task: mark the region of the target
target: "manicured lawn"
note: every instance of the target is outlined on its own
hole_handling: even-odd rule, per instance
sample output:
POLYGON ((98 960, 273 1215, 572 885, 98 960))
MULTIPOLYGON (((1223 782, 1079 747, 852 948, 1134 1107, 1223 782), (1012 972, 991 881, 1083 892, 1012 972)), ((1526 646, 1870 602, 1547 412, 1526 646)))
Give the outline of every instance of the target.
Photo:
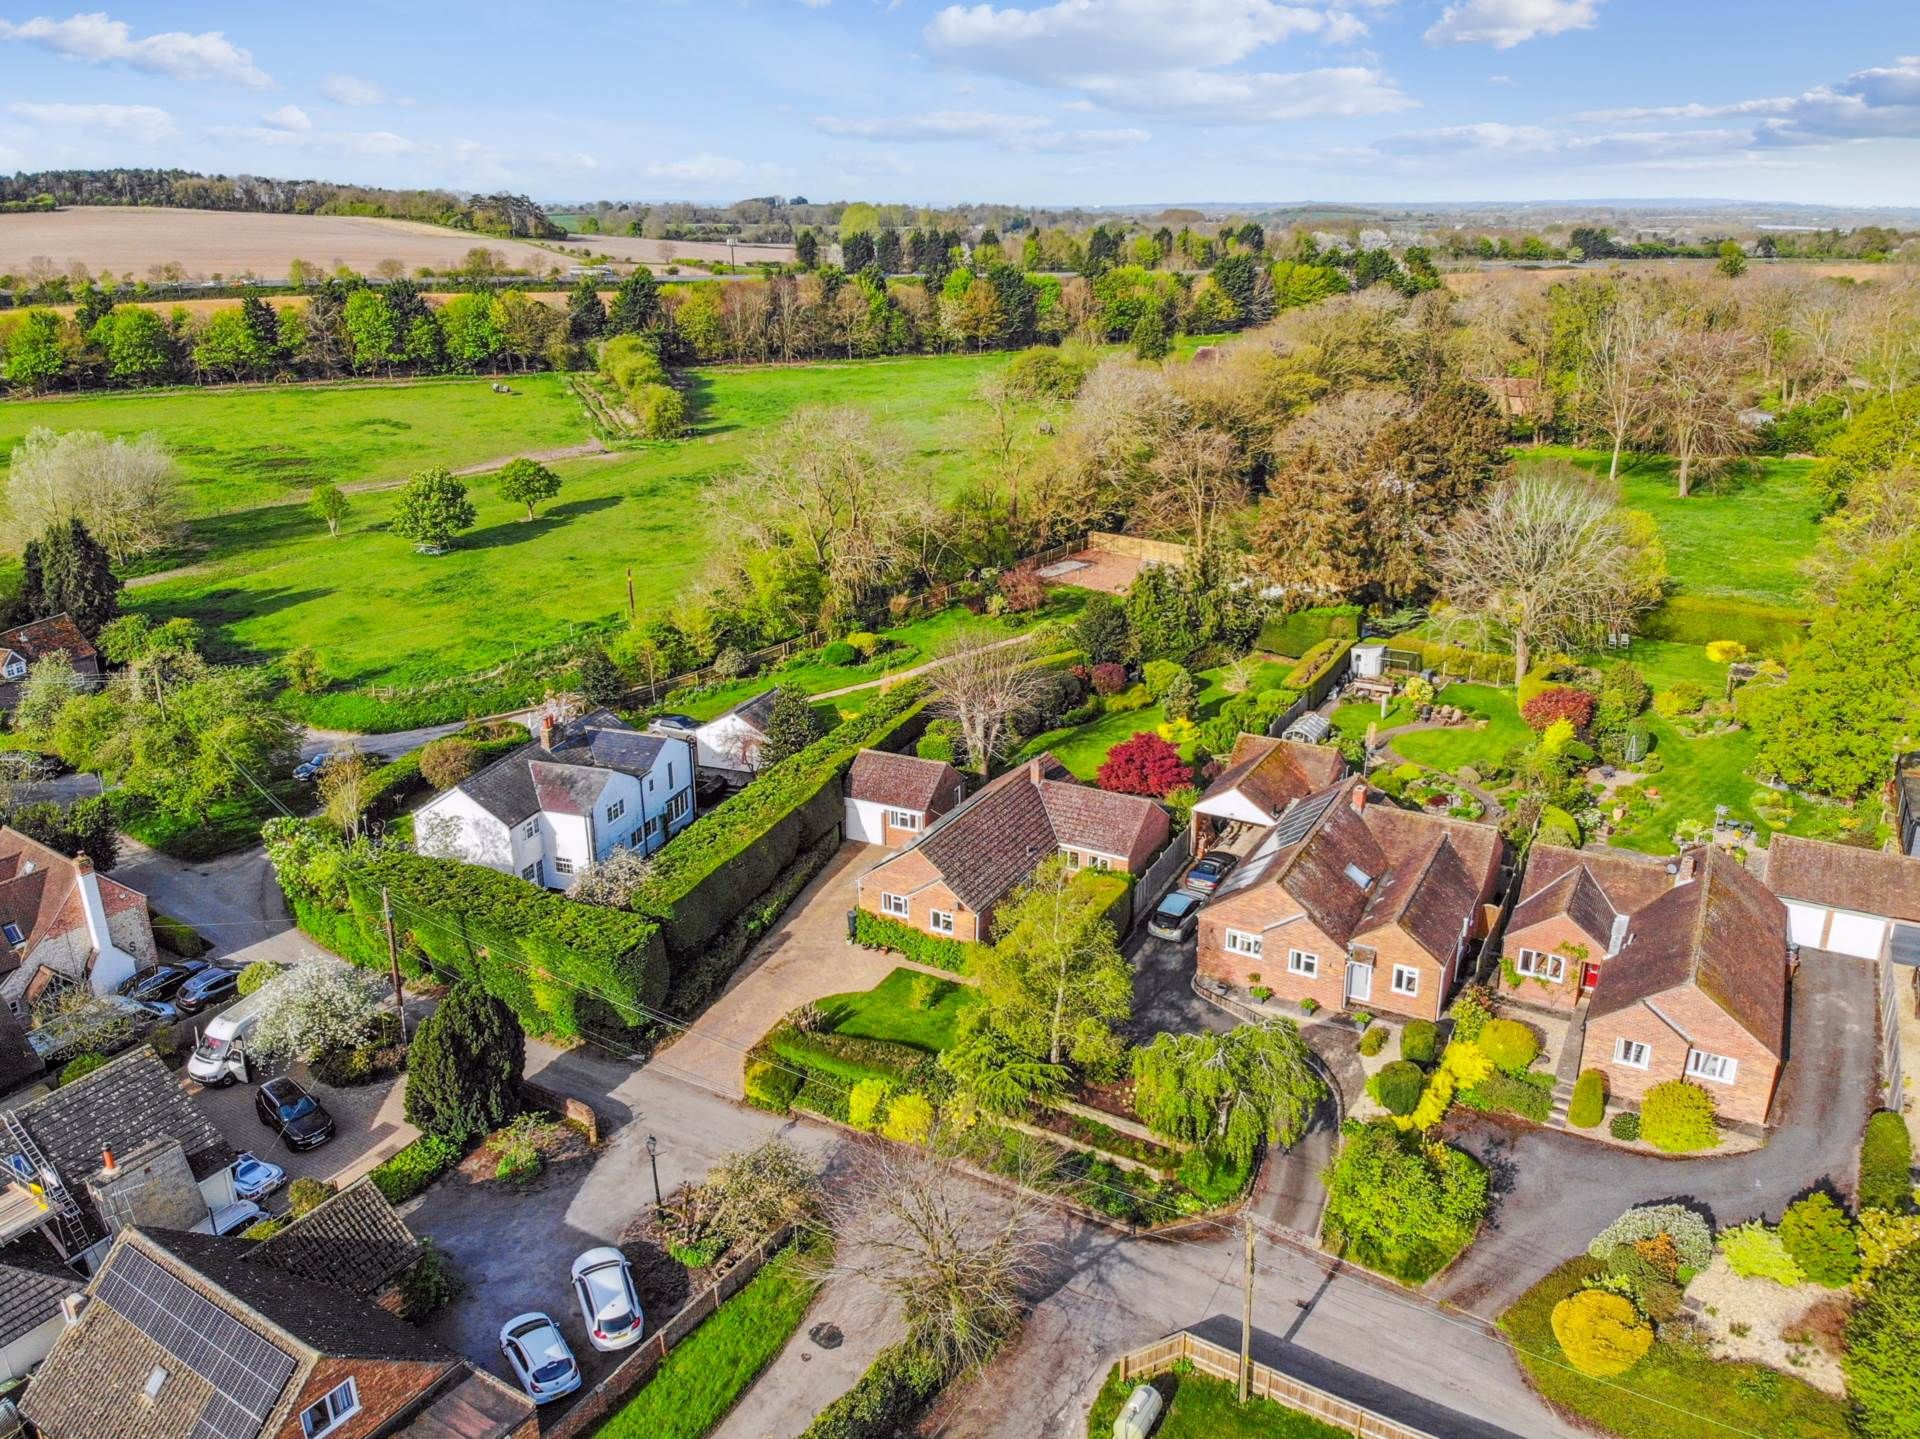
POLYGON ((1332 715, 1332 722, 1343 736, 1364 737, 1370 724, 1375 725, 1382 731, 1410 722, 1414 719, 1413 706, 1403 698, 1396 696, 1389 704, 1386 715, 1382 716, 1380 703, 1370 701, 1351 702, 1339 705, 1332 715))
POLYGON ((1533 1383, 1546 1399, 1583 1417, 1603 1431, 1634 1439, 1722 1439, 1731 1434, 1764 1436, 1768 1439, 1839 1439, 1847 1433, 1845 1404, 1785 1373, 1755 1363, 1714 1360, 1689 1346, 1657 1336, 1652 1351, 1627 1373, 1611 1380, 1588 1379, 1566 1363, 1550 1325, 1552 1307, 1577 1289, 1582 1279, 1603 1267, 1585 1256, 1560 1266, 1528 1291, 1499 1321, 1533 1383))
MULTIPOLYGON (((1349 1432, 1269 1400, 1256 1398, 1241 1406, 1235 1384, 1197 1373, 1181 1375, 1166 1372, 1150 1381, 1166 1403, 1154 1433, 1157 1439, 1339 1439, 1349 1432)), ((1088 1416, 1087 1439, 1111 1439, 1115 1417, 1140 1381, 1123 1381, 1115 1370, 1106 1383, 1088 1416)))
MULTIPOLYGON (((1136 734, 1152 732, 1168 721, 1161 705, 1153 704, 1138 710, 1103 714, 1081 726, 1044 732, 1025 743, 1009 763, 1018 763, 1049 751, 1076 777, 1091 784, 1111 748, 1136 734)), ((1196 724, 1206 721, 1231 697, 1224 684, 1224 667, 1194 672, 1200 687, 1196 709, 1196 724)), ((1287 667, 1262 663, 1251 682, 1255 691, 1278 684, 1287 667)), ((1193 744, 1182 745, 1182 757, 1190 761, 1195 757, 1193 744)))
MULTIPOLYGON (((1671 837, 1676 823, 1689 819, 1712 823, 1717 805, 1726 805, 1732 818, 1756 823, 1758 818, 1748 802, 1757 785, 1745 772, 1754 760, 1755 739, 1749 730, 1698 738, 1686 738, 1668 722, 1649 712, 1644 718, 1653 737, 1655 750, 1666 761, 1662 770, 1645 781, 1645 787, 1659 791, 1659 802, 1651 813, 1628 828, 1615 833, 1610 843, 1655 854, 1677 852, 1671 837)), ((1762 824, 1760 834, 1770 833, 1762 824)))
POLYGON ((1399 736, 1392 742, 1395 750, 1410 759, 1450 773, 1464 765, 1476 765, 1499 759, 1516 745, 1532 741, 1532 731, 1521 718, 1510 692, 1482 685, 1455 683, 1441 692, 1436 701, 1487 717, 1487 727, 1423 730, 1399 736))
POLYGON ((1662 690, 1684 681, 1699 684, 1713 697, 1719 697, 1725 690, 1729 666, 1707 659, 1705 645, 1635 638, 1624 651, 1610 651, 1606 655, 1588 657, 1588 662, 1604 667, 1625 662, 1636 667, 1654 690, 1662 690))
POLYGON ((957 1022, 968 1009, 980 1002, 974 991, 964 984, 934 978, 906 968, 897 968, 871 990, 828 997, 818 1002, 835 1032, 850 1037, 886 1040, 937 1053, 952 1043, 957 1022), (923 980, 935 987, 926 1008, 914 1006, 915 982, 923 980))
MULTIPOLYGON (((819 1283, 812 1262, 824 1257, 825 1242, 811 1237, 776 1254, 739 1293, 726 1301, 662 1362, 649 1382, 596 1432, 603 1439, 698 1439, 712 1430, 782 1348, 805 1317, 819 1283)), ((648 1316, 649 1330, 666 1316, 648 1316)))
MULTIPOLYGON (((1665 543, 1670 574, 1683 594, 1724 597, 1773 605, 1796 605, 1804 600, 1800 561, 1812 550, 1818 533, 1819 503, 1807 485, 1810 461, 1761 457, 1752 461, 1745 475, 1731 476, 1713 488, 1698 487, 1686 500, 1677 497, 1671 459, 1650 456, 1622 469, 1622 503, 1652 515, 1665 543)), ((1607 453, 1549 446, 1519 453, 1521 465, 1556 459, 1568 460, 1604 475, 1609 460, 1607 453)))
POLYGON ((0 406, 0 484, 14 445, 31 429, 96 430, 115 436, 157 432, 173 453, 185 478, 189 513, 204 514, 301 498, 313 485, 396 479, 435 463, 455 469, 523 451, 550 450, 584 443, 593 437, 584 412, 559 374, 529 374, 512 379, 513 395, 494 394, 486 378, 425 379, 413 382, 180 389, 4 401, 0 406))

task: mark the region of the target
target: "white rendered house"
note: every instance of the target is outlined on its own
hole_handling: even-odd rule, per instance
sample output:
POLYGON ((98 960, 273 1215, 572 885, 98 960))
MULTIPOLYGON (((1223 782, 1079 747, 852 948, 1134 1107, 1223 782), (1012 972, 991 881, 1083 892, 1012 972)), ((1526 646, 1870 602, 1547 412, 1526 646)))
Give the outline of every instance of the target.
POLYGON ((566 889, 578 873, 620 847, 651 854, 694 818, 695 748, 689 740, 630 728, 608 710, 598 709, 570 721, 542 720, 540 736, 423 805, 415 817, 416 845, 423 855, 458 859, 519 876, 552 889, 566 889))

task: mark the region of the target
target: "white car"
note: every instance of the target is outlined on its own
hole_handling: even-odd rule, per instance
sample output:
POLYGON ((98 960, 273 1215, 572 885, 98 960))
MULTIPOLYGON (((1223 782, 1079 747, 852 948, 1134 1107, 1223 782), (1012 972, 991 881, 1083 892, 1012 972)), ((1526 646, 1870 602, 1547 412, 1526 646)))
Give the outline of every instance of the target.
POLYGON ((282 1167, 260 1159, 251 1153, 242 1152, 232 1167, 235 1194, 243 1200, 258 1201, 286 1182, 287 1174, 282 1167))
POLYGON ((222 1236, 236 1234, 271 1218, 266 1210, 249 1199, 222 1206, 192 1226, 194 1232, 222 1236))
POLYGON ((537 1405, 549 1403, 577 1389, 582 1377, 579 1368, 555 1321, 538 1311, 522 1314, 507 1322, 499 1333, 501 1350, 521 1387, 537 1405))
POLYGON ((628 1262, 616 1247, 598 1247, 582 1253, 573 1263, 571 1271, 575 1292, 591 1343, 597 1350, 610 1351, 625 1348, 639 1341, 643 1333, 644 1317, 633 1286, 628 1262))

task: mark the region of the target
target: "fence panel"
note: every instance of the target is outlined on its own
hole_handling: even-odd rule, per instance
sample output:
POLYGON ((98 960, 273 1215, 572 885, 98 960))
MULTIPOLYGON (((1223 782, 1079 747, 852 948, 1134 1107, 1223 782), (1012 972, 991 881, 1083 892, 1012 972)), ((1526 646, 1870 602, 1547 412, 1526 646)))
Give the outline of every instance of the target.
POLYGON ((1193 853, 1191 820, 1187 829, 1175 832, 1169 842, 1138 880, 1132 893, 1131 923, 1137 925, 1157 904, 1183 872, 1193 853))

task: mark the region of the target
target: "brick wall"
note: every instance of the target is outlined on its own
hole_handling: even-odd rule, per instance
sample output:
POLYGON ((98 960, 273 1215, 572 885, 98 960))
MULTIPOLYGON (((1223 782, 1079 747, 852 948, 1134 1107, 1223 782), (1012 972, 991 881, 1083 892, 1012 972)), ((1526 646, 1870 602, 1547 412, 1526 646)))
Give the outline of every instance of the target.
POLYGON ((362 1439, 381 1430, 393 1417, 426 1394, 446 1376, 457 1363, 392 1360, 344 1359, 329 1357, 317 1359, 299 1387, 298 1394, 275 1433, 275 1439, 303 1439, 301 1413, 351 1376, 355 1383, 360 1403, 360 1411, 337 1429, 328 1432, 328 1439, 362 1439))
POLYGON ((1518 984, 1508 982, 1504 966, 1496 983, 1501 993, 1522 1003, 1569 1011, 1577 1004, 1583 952, 1589 961, 1604 959, 1605 948, 1566 916, 1554 916, 1522 929, 1510 929, 1503 938, 1501 953, 1508 961, 1514 961, 1522 948, 1561 956, 1567 961, 1565 978, 1556 984, 1521 975, 1518 984))
POLYGON ((1674 1023, 1670 1025, 1644 1003, 1589 1019, 1582 1065, 1606 1072, 1610 1095, 1619 1103, 1637 1106, 1652 1087, 1666 1081, 1685 1078, 1689 1051, 1696 1048, 1737 1060, 1736 1080, 1731 1085, 1698 1078, 1695 1082, 1712 1095, 1721 1118, 1754 1125, 1764 1124, 1778 1077, 1779 1061, 1715 1002, 1695 987, 1687 986, 1657 996, 1654 1003, 1674 1023), (1650 1062, 1644 1070, 1615 1060, 1618 1041, 1624 1038, 1648 1045, 1650 1062), (1675 1025, 1692 1039, 1682 1038, 1675 1025))
POLYGON ((858 882, 858 904, 865 911, 902 921, 923 932, 963 941, 975 941, 985 936, 987 916, 974 914, 960 903, 929 860, 918 851, 908 851, 887 860, 861 876, 858 882), (908 915, 891 914, 883 908, 881 895, 888 893, 908 896, 908 915), (954 928, 950 934, 932 929, 930 915, 935 909, 954 915, 954 928))

